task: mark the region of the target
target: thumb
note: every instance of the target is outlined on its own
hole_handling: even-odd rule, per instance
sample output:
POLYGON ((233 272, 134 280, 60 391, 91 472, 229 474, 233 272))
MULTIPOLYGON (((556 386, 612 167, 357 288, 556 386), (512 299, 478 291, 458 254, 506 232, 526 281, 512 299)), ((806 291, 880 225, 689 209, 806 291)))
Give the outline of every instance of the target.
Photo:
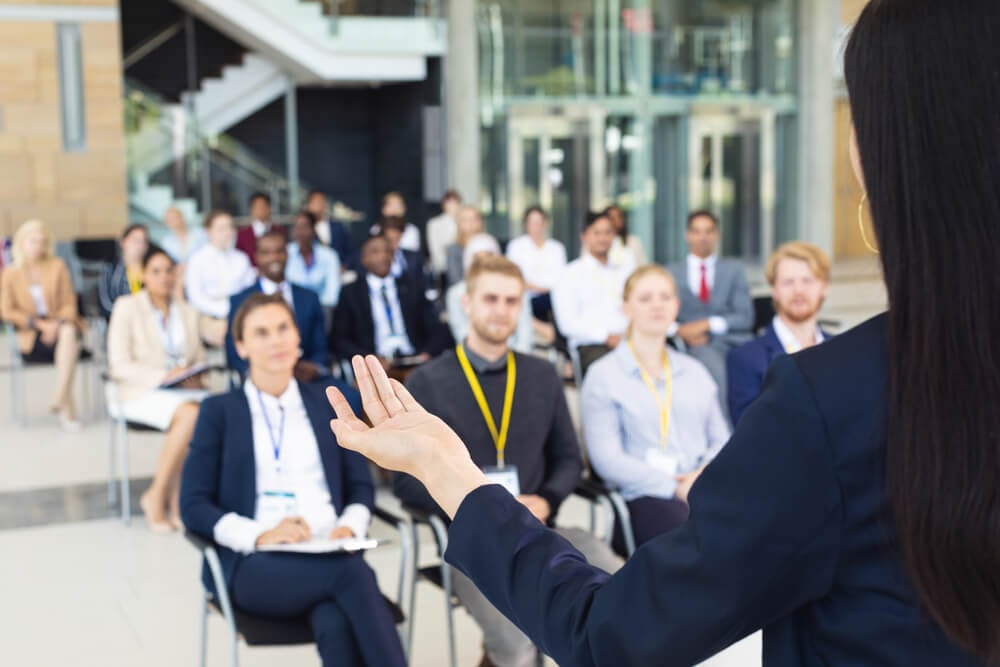
POLYGON ((365 431, 356 429, 345 419, 332 419, 330 422, 330 427, 336 438, 338 444, 342 447, 349 450, 355 451, 367 456, 365 431))

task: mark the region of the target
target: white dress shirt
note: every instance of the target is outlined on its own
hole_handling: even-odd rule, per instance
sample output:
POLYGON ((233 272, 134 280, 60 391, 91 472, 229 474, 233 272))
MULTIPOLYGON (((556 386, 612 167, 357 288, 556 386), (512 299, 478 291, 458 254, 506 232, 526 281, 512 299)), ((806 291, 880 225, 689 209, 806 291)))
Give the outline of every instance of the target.
MULTIPOLYGON (((772 321, 772 325, 779 340, 787 354, 792 354, 801 351, 803 347, 799 340, 787 325, 783 322, 779 316, 775 315, 772 321)), ((821 344, 825 339, 820 329, 817 325, 815 335, 815 344, 821 344)))
MULTIPOLYGON (((565 247, 561 242, 553 239, 546 239, 542 246, 538 246, 530 236, 524 235, 511 241, 508 245, 506 253, 507 257, 520 268, 527 283, 551 290, 556 284, 566 266, 567 259, 565 247)), ((531 291, 531 296, 537 296, 539 292, 531 291)))
POLYGON ((426 229, 428 250, 432 269, 435 275, 447 272, 447 247, 456 242, 457 232, 457 223, 450 215, 443 213, 428 221, 426 229))
MULTIPOLYGON (((313 536, 326 537, 337 527, 348 526, 359 539, 366 536, 371 514, 366 505, 348 504, 339 517, 333 505, 317 439, 300 394, 297 382, 293 379, 280 397, 262 393, 248 379, 243 388, 250 408, 257 497, 253 519, 231 512, 226 514, 214 525, 213 536, 217 543, 241 553, 253 553, 258 536, 279 524, 280 519, 263 520, 260 514, 262 494, 275 491, 295 493, 295 513, 306 521, 313 536), (275 442, 279 443, 280 471, 276 462, 275 442), (282 411, 284 415, 284 431, 279 435, 277 430, 282 422, 282 411), (267 419, 261 410, 267 410, 267 419)), ((334 447, 333 440, 322 443, 327 447, 334 447)))
POLYGON ((211 244, 206 244, 194 252, 186 263, 185 288, 188 300, 194 308, 201 313, 216 318, 226 318, 229 311, 229 298, 254 283, 256 274, 246 254, 231 247, 224 251, 211 244))
POLYGON ((278 284, 261 275, 259 282, 262 292, 266 295, 270 295, 280 291, 284 300, 294 310, 294 306, 293 295, 290 283, 286 280, 278 284))
POLYGON ((255 237, 258 238, 264 234, 271 229, 271 224, 258 220, 253 220, 251 224, 255 237))
MULTIPOLYGON (((706 268, 706 280, 710 293, 714 288, 716 266, 718 259, 716 255, 703 259, 690 253, 687 257, 687 280, 689 288, 696 296, 700 296, 701 274, 701 267, 703 263, 706 268)), ((723 317, 713 316, 709 318, 710 332, 715 335, 725 335, 728 331, 728 323, 723 317)))
POLYGON ((382 279, 370 273, 365 276, 368 283, 375 335, 376 355, 385 358, 392 358, 396 356, 397 352, 402 355, 415 355, 415 350, 407 334, 394 278, 390 274, 382 279), (382 295, 383 285, 390 305, 392 316, 392 323, 390 321, 382 295))
POLYGON ((421 248, 421 242, 419 229, 411 223, 407 223, 400 240, 400 248, 413 251, 414 252, 420 252, 421 248))
POLYGON ((154 316, 167 361, 167 369, 172 370, 180 366, 184 358, 185 352, 186 335, 184 323, 180 310, 176 303, 171 302, 168 311, 168 316, 165 320, 162 313, 154 308, 154 316))
POLYGON ((325 246, 329 247, 331 241, 330 222, 328 218, 317 222, 315 226, 315 232, 318 240, 325 246))
POLYGON ((572 346, 604 344, 609 335, 623 335, 628 323, 622 310, 624 284, 629 274, 629 268, 616 265, 610 262, 604 265, 588 253, 568 264, 552 292, 552 303, 556 321, 560 330, 572 346))

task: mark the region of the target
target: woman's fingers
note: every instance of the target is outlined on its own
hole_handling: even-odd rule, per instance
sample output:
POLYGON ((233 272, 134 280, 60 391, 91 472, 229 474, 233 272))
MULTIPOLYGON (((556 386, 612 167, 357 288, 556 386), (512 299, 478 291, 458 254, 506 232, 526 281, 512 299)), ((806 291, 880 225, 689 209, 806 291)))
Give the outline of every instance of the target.
POLYGON ((366 414, 374 425, 378 425, 389 418, 389 414, 380 398, 367 363, 364 357, 357 355, 352 358, 352 366, 354 370, 356 380, 366 414))
POLYGON ((357 417, 349 403, 339 389, 331 386, 327 388, 326 393, 328 400, 336 415, 338 420, 357 422, 351 425, 356 426, 359 424, 363 425, 363 422, 357 417))
POLYGON ((370 355, 365 360, 368 366, 369 374, 373 381, 382 405, 390 417, 405 412, 403 405, 396 395, 385 371, 377 357, 370 355))
POLYGON ((390 383, 395 395, 402 405, 406 412, 424 412, 423 408, 411 395, 402 383, 394 379, 390 379, 390 383))

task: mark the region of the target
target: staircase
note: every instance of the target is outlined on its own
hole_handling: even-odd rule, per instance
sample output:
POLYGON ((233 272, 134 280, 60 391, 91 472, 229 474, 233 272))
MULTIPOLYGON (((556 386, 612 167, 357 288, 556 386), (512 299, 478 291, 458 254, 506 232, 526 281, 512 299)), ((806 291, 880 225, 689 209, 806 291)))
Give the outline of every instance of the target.
POLYGON ((199 92, 182 94, 182 101, 193 108, 200 132, 206 135, 214 135, 225 131, 281 96, 286 91, 288 79, 277 66, 261 56, 248 53, 239 65, 223 67, 221 78, 210 78, 203 80, 199 92))
POLYGON ((181 6, 217 30, 265 57, 293 76, 299 84, 360 83, 419 81, 427 77, 427 57, 444 55, 445 51, 445 32, 443 20, 426 9, 421 9, 412 17, 325 16, 320 2, 304 0, 174 0, 181 6))

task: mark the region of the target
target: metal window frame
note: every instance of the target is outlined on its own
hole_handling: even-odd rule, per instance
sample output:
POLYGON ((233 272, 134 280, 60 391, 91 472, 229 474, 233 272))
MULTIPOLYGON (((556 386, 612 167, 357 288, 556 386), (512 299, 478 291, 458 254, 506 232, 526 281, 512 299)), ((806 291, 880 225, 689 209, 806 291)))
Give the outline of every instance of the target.
POLYGON ((82 37, 80 24, 76 22, 58 22, 56 26, 56 38, 58 77, 63 150, 67 152, 85 152, 87 148, 85 93, 83 74, 82 37))

